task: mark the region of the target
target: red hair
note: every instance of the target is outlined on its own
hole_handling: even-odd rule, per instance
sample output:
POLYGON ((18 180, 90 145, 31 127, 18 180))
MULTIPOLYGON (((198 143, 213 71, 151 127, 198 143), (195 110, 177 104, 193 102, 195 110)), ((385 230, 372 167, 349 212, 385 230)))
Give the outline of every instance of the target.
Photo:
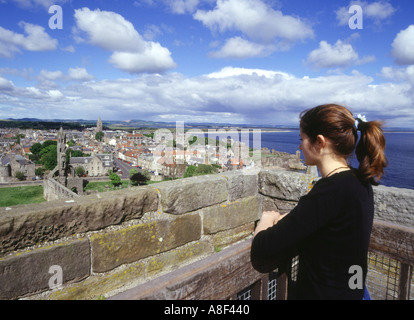
POLYGON ((300 115, 300 128, 312 141, 316 141, 317 135, 322 135, 331 140, 335 154, 347 159, 353 154, 354 150, 359 164, 358 172, 359 176, 362 180, 367 180, 376 186, 384 173, 384 169, 388 163, 384 153, 385 147, 385 139, 382 128, 382 122, 376 121, 371 121, 365 122, 359 119, 358 129, 355 126, 355 119, 352 113, 346 108, 342 106, 334 104, 327 104, 318 106, 308 110, 303 111, 300 115), (358 143, 358 138, 357 129, 361 132, 360 138, 358 143))

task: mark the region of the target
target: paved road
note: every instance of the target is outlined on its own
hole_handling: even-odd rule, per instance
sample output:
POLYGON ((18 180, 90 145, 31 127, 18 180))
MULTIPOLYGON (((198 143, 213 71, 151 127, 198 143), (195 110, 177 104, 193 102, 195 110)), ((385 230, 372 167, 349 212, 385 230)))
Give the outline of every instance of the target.
POLYGON ((137 168, 123 161, 116 158, 114 158, 114 166, 120 168, 120 169, 122 172, 121 178, 129 178, 129 171, 134 168, 135 169, 136 169, 140 172, 142 172, 142 169, 137 168))

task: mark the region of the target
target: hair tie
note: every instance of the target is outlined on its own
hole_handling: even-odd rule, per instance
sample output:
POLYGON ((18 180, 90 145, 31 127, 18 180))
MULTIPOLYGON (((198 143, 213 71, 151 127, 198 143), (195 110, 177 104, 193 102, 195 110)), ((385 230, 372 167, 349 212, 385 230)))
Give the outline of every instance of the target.
POLYGON ((358 114, 355 120, 355 128, 356 130, 360 130, 359 127, 360 122, 367 122, 366 116, 364 115, 358 114))

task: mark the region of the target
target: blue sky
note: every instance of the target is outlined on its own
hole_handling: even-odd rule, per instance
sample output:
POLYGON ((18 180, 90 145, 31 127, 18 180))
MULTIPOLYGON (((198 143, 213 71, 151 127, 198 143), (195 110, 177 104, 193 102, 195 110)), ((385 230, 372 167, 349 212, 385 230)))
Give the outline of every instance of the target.
POLYGON ((388 127, 414 127, 414 2, 410 0, 389 1, 297 0, 104 0, 0 0, 0 118, 36 117, 46 119, 89 119, 118 120, 140 119, 158 121, 213 122, 283 125, 295 125, 302 110, 324 103, 338 103, 349 107, 355 114, 362 113, 369 119, 383 119, 388 127), (62 14, 54 10, 49 11, 52 5, 60 6, 62 14), (350 28, 349 20, 355 24, 363 28, 350 28), (358 11, 349 12, 350 6, 357 6, 358 11), (63 28, 52 28, 61 20, 63 28))

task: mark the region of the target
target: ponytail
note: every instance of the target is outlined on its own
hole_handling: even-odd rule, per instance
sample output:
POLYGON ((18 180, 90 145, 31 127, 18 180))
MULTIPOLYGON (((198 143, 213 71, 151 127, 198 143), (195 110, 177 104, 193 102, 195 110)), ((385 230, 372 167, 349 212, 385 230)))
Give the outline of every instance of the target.
POLYGON ((382 128, 382 123, 378 121, 366 121, 365 117, 360 115, 355 119, 352 113, 345 107, 335 104, 328 104, 318 106, 308 110, 303 111, 300 115, 300 129, 314 142, 319 134, 330 139, 336 154, 347 159, 353 154, 354 150, 358 161, 359 161, 358 176, 361 180, 368 181, 374 185, 378 185, 378 182, 384 173, 384 169, 387 165, 387 160, 384 153, 385 147, 385 140, 382 128), (361 132, 358 143, 358 135, 357 131, 361 132))
POLYGON ((382 123, 378 121, 374 121, 364 122, 357 118, 357 130, 361 131, 360 139, 356 147, 355 153, 358 161, 359 161, 359 167, 358 169, 361 180, 367 180, 374 185, 378 185, 381 178, 384 173, 384 169, 388 163, 384 153, 385 147, 385 140, 382 128, 382 123))

